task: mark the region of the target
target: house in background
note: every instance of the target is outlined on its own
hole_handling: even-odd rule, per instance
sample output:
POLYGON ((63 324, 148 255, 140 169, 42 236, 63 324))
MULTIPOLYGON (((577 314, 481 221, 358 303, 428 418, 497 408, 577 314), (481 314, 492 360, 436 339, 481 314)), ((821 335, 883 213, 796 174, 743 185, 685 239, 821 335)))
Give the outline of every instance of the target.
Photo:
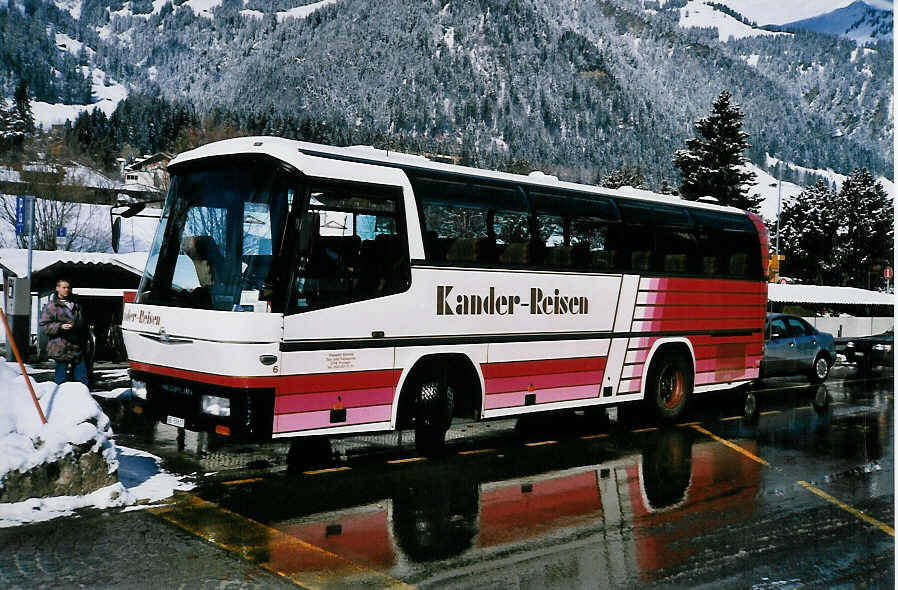
POLYGON ((169 183, 169 176, 167 170, 168 163, 175 156, 165 152, 158 152, 151 155, 145 155, 127 164, 120 158, 122 176, 126 185, 136 185, 165 192, 169 183))

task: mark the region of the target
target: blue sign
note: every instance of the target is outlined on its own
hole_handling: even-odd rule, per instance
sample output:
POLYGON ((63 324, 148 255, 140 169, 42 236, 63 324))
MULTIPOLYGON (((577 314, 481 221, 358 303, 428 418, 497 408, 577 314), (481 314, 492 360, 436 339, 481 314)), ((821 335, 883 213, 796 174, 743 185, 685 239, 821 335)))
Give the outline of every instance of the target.
POLYGON ((16 222, 17 226, 20 224, 24 225, 25 219, 25 197, 21 196, 17 196, 16 201, 16 222))
POLYGON ((65 238, 67 234, 67 230, 66 227, 57 227, 56 230, 56 237, 59 238, 65 238))
POLYGON ((16 236, 17 235, 22 235, 25 233, 24 226, 24 222, 16 222, 15 227, 16 236))

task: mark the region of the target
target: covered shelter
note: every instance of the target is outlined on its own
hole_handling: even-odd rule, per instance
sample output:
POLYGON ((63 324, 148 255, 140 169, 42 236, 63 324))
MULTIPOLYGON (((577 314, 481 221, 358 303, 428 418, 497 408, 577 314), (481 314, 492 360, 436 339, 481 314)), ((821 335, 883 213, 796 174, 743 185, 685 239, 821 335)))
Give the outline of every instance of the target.
MULTIPOLYGON (((96 358, 100 360, 118 360, 123 352, 110 343, 110 329, 121 324, 124 292, 137 289, 147 258, 147 253, 139 252, 124 254, 57 251, 32 251, 31 310, 31 341, 36 345, 40 359, 46 358, 46 343, 38 328, 40 312, 54 291, 57 279, 66 278, 72 285, 74 294, 81 300, 88 324, 92 326, 96 340, 96 358)), ((27 277, 28 253, 27 249, 0 249, 0 279, 7 295, 6 285, 10 277, 27 277)), ((4 309, 8 309, 6 295, 3 299, 4 309)))
POLYGON ((850 287, 791 284, 768 284, 769 311, 789 313, 803 317, 819 329, 833 334, 838 337, 849 337, 876 334, 884 331, 894 325, 894 312, 895 294, 850 287))

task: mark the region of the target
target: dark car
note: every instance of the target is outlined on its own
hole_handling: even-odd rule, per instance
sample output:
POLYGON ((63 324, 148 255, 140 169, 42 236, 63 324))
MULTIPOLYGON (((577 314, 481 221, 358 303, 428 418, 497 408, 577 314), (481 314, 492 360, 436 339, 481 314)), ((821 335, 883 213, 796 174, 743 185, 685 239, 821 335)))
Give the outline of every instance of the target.
POLYGON ((819 383, 826 379, 835 360, 835 350, 834 339, 831 334, 819 331, 803 319, 795 316, 779 313, 768 313, 766 322, 764 352, 761 364, 761 377, 792 375, 807 375, 812 382, 819 383))
POLYGON ((875 366, 894 366, 893 348, 894 338, 894 328, 880 334, 868 336, 849 338, 839 338, 836 342, 837 352, 844 355, 848 363, 855 363, 862 374, 868 374, 875 366))

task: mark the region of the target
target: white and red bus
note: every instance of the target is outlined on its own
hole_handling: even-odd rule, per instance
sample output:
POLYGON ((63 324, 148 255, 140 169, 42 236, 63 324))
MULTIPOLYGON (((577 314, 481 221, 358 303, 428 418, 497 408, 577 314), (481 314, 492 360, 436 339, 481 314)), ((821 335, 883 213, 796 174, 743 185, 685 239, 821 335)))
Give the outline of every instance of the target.
POLYGON ((420 452, 439 450, 452 418, 488 419, 534 412, 618 404, 640 400, 669 421, 679 417, 692 393, 737 387, 757 377, 761 358, 766 298, 767 233, 759 218, 744 211, 634 190, 617 191, 565 182, 537 173, 526 176, 474 169, 366 147, 339 148, 269 137, 224 140, 182 154, 171 162, 172 183, 136 300, 125 305, 123 328, 134 388, 157 418, 175 426, 258 439, 336 435, 413 428, 420 452))

